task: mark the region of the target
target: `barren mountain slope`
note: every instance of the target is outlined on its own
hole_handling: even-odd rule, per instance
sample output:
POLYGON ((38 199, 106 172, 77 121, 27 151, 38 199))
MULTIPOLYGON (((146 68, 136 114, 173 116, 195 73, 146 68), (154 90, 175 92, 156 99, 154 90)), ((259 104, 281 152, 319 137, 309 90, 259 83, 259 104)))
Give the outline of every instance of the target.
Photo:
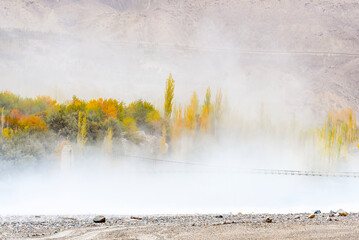
MULTIPOLYGON (((117 0, 2 0, 0 4, 0 73, 14 80, 20 76, 15 72, 16 67, 34 68, 25 61, 21 65, 13 59, 23 58, 24 54, 32 60, 34 55, 46 54, 56 49, 80 46, 98 41, 106 47, 107 52, 123 54, 133 48, 137 51, 139 47, 152 62, 154 54, 160 52, 167 57, 165 63, 157 61, 155 69, 171 63, 176 67, 187 58, 182 56, 201 54, 205 58, 223 58, 230 63, 232 69, 238 69, 250 79, 264 72, 275 75, 278 71, 297 79, 305 79, 306 88, 302 92, 306 104, 313 107, 315 112, 318 108, 325 112, 330 107, 352 107, 359 113, 359 59, 359 3, 353 0, 339 1, 280 1, 196 0, 117 0)), ((144 79, 149 73, 146 66, 138 64, 138 78, 144 79)), ((236 73, 229 70, 222 75, 230 76, 236 73)), ((201 61, 197 65, 211 66, 201 61)), ((285 77, 280 80, 283 84, 288 81, 285 77)), ((110 58, 104 53, 103 59, 110 58)), ((180 68, 171 70, 186 71, 180 68)), ((81 82, 81 76, 75 76, 81 82)), ((108 87, 115 87, 111 82, 108 87)), ((143 54, 138 59, 144 59, 143 54)))
POLYGON ((213 39, 207 39, 198 43, 219 46, 230 42, 232 46, 260 50, 316 51, 351 52, 359 47, 358 17, 359 13, 359 3, 355 1, 325 1, 321 2, 303 1, 274 1, 196 0, 161 1, 155 0, 60 0, 56 1, 44 0, 5 0, 0 3, 1 18, 0 27, 5 29, 14 28, 29 31, 44 31, 73 33, 78 32, 93 34, 101 33, 112 36, 112 40, 154 41, 161 43, 195 44, 197 35, 211 36, 214 32, 220 34, 219 41, 224 37, 227 42, 217 41, 213 39))

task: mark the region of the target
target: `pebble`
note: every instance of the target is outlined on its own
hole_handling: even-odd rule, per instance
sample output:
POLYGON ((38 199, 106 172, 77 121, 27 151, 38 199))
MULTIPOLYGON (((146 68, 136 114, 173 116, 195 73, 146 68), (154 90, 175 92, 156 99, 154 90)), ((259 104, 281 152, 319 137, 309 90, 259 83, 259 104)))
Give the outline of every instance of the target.
MULTIPOLYGON (((106 216, 105 221, 101 224, 106 227, 117 226, 129 227, 142 226, 167 226, 169 225, 188 228, 196 228, 209 226, 218 227, 227 224, 236 224, 260 227, 265 223, 276 224, 284 224, 289 227, 292 224, 304 224, 308 225, 327 224, 359 224, 359 214, 355 213, 348 214, 343 223, 344 217, 337 217, 333 216, 329 217, 333 212, 328 213, 323 213, 316 215, 314 213, 315 221, 310 219, 308 213, 288 214, 249 214, 235 215, 231 214, 213 215, 201 215, 197 214, 191 215, 142 216, 135 218, 140 218, 143 220, 133 219, 129 216, 106 216), (224 218, 216 218, 221 215, 224 218)), ((41 219, 34 216, 1 216, 0 225, 0 240, 6 235, 5 239, 21 239, 30 237, 34 234, 38 234, 38 236, 49 236, 62 231, 78 228, 86 228, 99 227, 94 221, 93 216, 79 215, 73 216, 41 216, 41 219)))
POLYGON ((331 210, 329 213, 329 217, 334 217, 336 213, 337 212, 335 212, 331 210))
POLYGON ((338 216, 346 216, 349 214, 347 212, 341 209, 336 212, 340 215, 338 216))

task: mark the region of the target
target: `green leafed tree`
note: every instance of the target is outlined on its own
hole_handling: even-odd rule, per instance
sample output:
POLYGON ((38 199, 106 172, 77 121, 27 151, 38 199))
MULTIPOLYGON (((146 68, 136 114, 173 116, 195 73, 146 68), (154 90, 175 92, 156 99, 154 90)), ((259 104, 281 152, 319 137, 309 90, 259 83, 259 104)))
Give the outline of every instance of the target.
POLYGON ((77 128, 76 117, 72 114, 66 113, 63 107, 60 107, 60 109, 52 111, 49 115, 47 122, 48 125, 50 130, 61 136, 65 137, 71 140, 75 139, 78 131, 77 128))

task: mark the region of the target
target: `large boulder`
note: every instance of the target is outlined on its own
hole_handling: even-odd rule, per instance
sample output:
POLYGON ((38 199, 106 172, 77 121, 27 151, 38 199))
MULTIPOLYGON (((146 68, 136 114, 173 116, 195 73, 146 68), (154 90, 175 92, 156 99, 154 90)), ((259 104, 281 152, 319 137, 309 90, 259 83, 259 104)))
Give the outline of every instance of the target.
POLYGON ((103 216, 97 216, 92 220, 96 223, 105 223, 106 222, 106 218, 103 216))

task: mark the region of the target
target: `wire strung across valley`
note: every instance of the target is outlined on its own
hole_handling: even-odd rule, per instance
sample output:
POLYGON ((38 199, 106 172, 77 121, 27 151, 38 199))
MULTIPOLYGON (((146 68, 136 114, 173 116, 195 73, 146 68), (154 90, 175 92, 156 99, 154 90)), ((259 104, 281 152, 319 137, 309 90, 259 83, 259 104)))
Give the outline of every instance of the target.
POLYGON ((151 49, 156 48, 160 49, 181 50, 193 51, 202 52, 214 52, 221 53, 225 52, 242 54, 255 55, 300 55, 319 56, 323 56, 334 57, 338 56, 355 57, 355 58, 359 57, 359 52, 344 52, 322 51, 286 51, 264 50, 254 50, 238 48, 212 47, 203 47, 186 45, 166 43, 162 43, 141 41, 117 41, 115 42, 106 42, 109 44, 115 46, 123 46, 140 48, 147 49, 151 49))
MULTIPOLYGON (((233 167, 229 168, 231 169, 227 168, 228 171, 233 172, 239 173, 256 174, 280 175, 306 176, 325 177, 336 177, 355 178, 359 178, 359 172, 332 172, 316 171, 308 170, 310 171, 300 170, 295 170, 273 169, 245 169, 241 168, 237 169, 233 169, 233 167)), ((172 164, 189 165, 207 167, 213 167, 219 170, 222 168, 226 168, 225 166, 217 165, 213 165, 196 162, 170 160, 157 158, 141 156, 121 155, 123 157, 137 159, 150 161, 155 162, 160 162, 172 164)))

